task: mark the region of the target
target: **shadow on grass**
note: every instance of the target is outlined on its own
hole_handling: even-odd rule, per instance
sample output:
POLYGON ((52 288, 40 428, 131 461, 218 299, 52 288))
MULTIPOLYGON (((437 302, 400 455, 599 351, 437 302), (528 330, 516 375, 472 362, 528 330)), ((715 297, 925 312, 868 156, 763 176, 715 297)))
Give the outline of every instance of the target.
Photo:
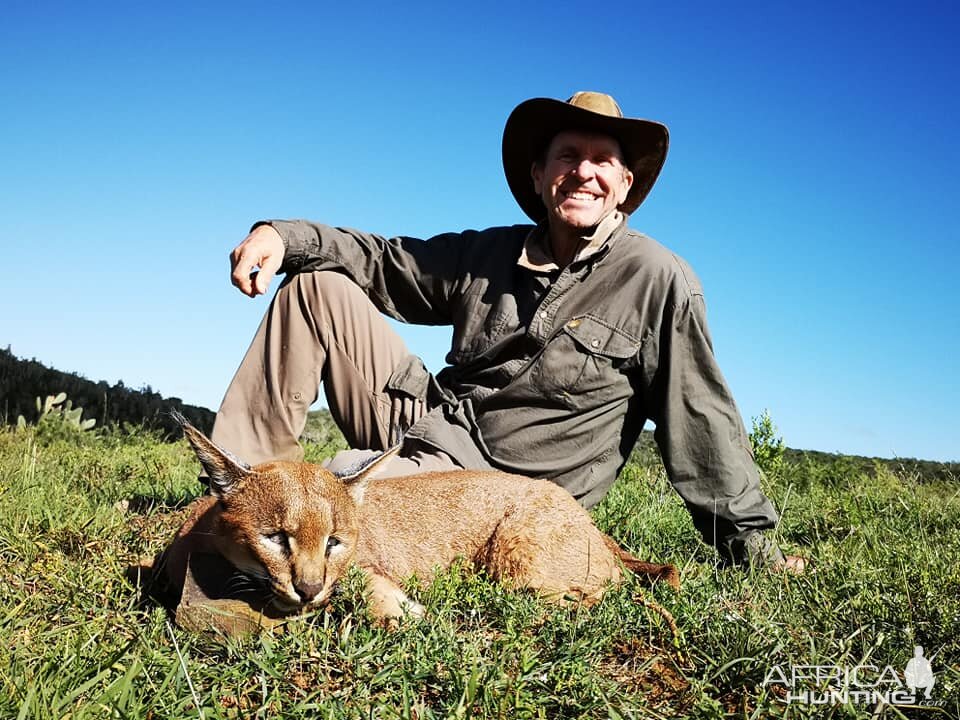
POLYGON ((192 495, 180 492, 168 491, 161 494, 153 493, 149 494, 137 493, 117 503, 124 512, 139 515, 148 515, 157 512, 173 512, 184 509, 197 498, 192 495))

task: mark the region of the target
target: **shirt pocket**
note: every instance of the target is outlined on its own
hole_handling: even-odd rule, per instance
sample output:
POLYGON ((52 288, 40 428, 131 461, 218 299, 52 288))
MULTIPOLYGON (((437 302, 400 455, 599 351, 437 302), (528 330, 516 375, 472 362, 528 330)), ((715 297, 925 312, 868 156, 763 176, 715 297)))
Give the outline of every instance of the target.
POLYGON ((455 313, 454 331, 450 359, 455 364, 466 363, 485 351, 506 333, 517 328, 519 324, 516 298, 510 293, 498 293, 489 287, 488 281, 477 281, 464 296, 455 313))
POLYGON ((412 354, 407 356, 395 367, 386 384, 387 390, 398 392, 415 399, 424 400, 427 396, 431 376, 420 357, 412 354))
POLYGON ((579 316, 568 321, 549 340, 534 368, 532 380, 542 391, 559 397, 568 404, 585 407, 605 402, 620 392, 625 392, 629 383, 620 371, 624 364, 636 356, 641 344, 639 339, 592 316, 579 316))

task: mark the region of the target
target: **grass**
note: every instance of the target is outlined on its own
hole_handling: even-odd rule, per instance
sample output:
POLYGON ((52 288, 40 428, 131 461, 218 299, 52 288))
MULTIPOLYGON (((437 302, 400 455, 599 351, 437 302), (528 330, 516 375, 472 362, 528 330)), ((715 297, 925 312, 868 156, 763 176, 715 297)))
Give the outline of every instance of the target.
MULTIPOLYGON (((32 427, 0 430, 0 717, 5 718, 482 718, 753 718, 960 717, 960 482, 926 482, 887 470, 817 473, 809 462, 789 465, 766 488, 784 515, 778 534, 784 547, 813 557, 817 571, 802 578, 725 569, 695 535, 688 515, 650 453, 638 453, 595 514, 598 524, 639 556, 682 567, 682 593, 625 585, 591 609, 551 607, 524 593, 511 593, 459 566, 415 591, 429 610, 428 622, 409 621, 391 634, 367 622, 359 575, 353 573, 331 607, 294 621, 283 631, 235 641, 186 633, 173 626, 162 608, 140 604, 136 590, 124 577, 128 565, 161 549, 178 524, 179 512, 200 490, 195 480, 198 467, 184 443, 168 444, 143 431, 58 432, 32 427), (937 675, 933 706, 787 705, 783 686, 763 682, 773 666, 823 665, 892 667, 901 675, 915 644, 923 645, 937 675), (635 598, 645 592, 673 612, 679 627, 678 638, 635 598)), ((312 447, 309 456, 321 457, 325 449, 312 447)))

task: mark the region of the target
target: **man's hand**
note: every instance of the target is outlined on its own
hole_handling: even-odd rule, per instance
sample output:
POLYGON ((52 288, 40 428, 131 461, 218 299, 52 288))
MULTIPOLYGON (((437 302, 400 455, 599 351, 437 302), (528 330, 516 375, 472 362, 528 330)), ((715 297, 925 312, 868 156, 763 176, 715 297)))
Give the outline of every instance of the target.
POLYGON ((272 279, 281 265, 285 253, 285 249, 281 236, 271 225, 259 225, 230 253, 230 259, 232 272, 231 277, 232 283, 242 292, 250 297, 255 297, 266 292, 272 279))
POLYGON ((770 567, 773 571, 796 575, 801 575, 805 573, 809 566, 809 561, 803 557, 791 555, 787 555, 782 562, 775 563, 770 567))

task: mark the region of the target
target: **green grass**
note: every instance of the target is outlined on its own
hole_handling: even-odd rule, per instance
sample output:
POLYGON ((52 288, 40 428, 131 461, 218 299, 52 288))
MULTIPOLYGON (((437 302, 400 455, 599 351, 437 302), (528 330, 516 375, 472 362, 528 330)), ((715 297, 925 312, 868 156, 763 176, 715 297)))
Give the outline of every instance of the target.
POLYGON ((785 705, 781 688, 762 684, 773 665, 890 665, 902 672, 916 643, 925 647, 937 677, 932 708, 876 708, 879 717, 960 718, 960 482, 925 482, 885 470, 816 473, 809 464, 791 465, 766 488, 784 515, 778 534, 785 548, 813 556, 817 571, 801 578, 724 569, 695 535, 688 516, 651 453, 639 453, 595 514, 598 524, 642 558, 673 562, 682 568, 682 593, 627 585, 612 592, 595 608, 555 608, 525 593, 513 593, 458 567, 415 592, 428 608, 429 620, 406 622, 393 634, 372 626, 365 617, 360 577, 353 573, 331 608, 291 622, 283 631, 230 641, 179 631, 158 606, 142 605, 124 573, 128 566, 160 549, 178 525, 178 511, 199 492, 196 464, 185 444, 166 444, 143 432, 58 433, 30 427, 22 430, 0 429, 0 718, 412 718, 451 717, 554 718, 564 717, 661 718, 870 717, 873 707, 785 705), (676 616, 680 635, 674 639, 660 618, 635 600, 637 593, 650 594, 676 616))

